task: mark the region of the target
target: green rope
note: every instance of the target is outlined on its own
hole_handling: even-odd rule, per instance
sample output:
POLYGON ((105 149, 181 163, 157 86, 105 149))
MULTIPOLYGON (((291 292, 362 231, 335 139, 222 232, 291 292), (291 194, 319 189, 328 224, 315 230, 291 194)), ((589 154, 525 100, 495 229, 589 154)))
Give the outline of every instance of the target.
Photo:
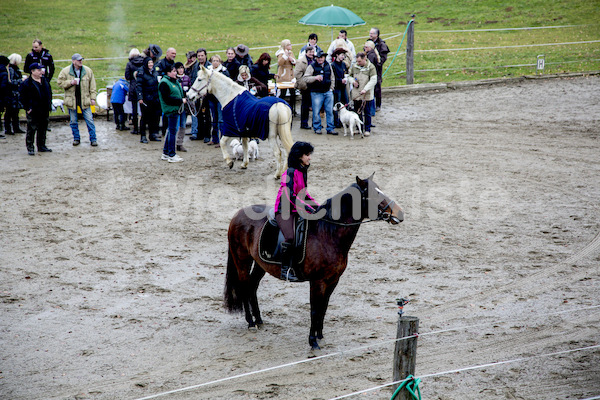
POLYGON ((404 33, 400 44, 391 62, 386 69, 382 76, 382 80, 383 78, 391 66, 392 66, 397 55, 400 50, 407 32, 409 30, 408 29, 413 22, 413 20, 411 20, 407 25, 407 27, 404 33))
POLYGON ((413 399, 417 400, 421 400, 421 396, 419 386, 418 386, 421 381, 421 378, 416 378, 412 375, 409 375, 403 382, 396 390, 393 394, 390 400, 394 400, 394 399, 400 392, 404 387, 410 393, 413 399))

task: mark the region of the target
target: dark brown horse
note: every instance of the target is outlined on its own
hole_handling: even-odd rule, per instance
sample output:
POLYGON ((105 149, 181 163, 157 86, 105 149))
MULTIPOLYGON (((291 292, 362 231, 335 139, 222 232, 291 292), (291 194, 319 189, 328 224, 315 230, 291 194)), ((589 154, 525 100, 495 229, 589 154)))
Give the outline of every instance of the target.
MULTIPOLYGON (((309 345, 314 349, 319 349, 318 340, 323 338, 323 323, 330 297, 347 265, 349 251, 361 224, 368 221, 379 220, 397 224, 403 220, 403 210, 378 188, 371 177, 364 180, 356 177, 356 182, 329 200, 317 210, 316 214, 309 216, 305 260, 300 269, 303 275, 310 283, 311 323, 309 338, 309 345)), ((259 238, 267 217, 267 205, 254 205, 238 211, 230 223, 228 234, 229 245, 224 300, 226 308, 231 312, 244 312, 250 329, 263 324, 257 300, 257 288, 266 271, 279 279, 281 265, 264 262, 259 256, 259 238)))

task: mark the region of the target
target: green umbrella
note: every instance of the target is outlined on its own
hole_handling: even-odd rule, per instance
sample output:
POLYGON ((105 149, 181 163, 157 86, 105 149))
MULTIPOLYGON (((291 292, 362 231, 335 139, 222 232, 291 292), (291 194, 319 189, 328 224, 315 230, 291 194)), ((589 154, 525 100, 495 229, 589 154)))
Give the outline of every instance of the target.
POLYGON ((307 14, 297 22, 302 24, 309 25, 332 27, 332 41, 333 39, 333 27, 349 27, 367 24, 366 22, 351 11, 345 8, 332 5, 330 6, 322 7, 314 10, 307 14))

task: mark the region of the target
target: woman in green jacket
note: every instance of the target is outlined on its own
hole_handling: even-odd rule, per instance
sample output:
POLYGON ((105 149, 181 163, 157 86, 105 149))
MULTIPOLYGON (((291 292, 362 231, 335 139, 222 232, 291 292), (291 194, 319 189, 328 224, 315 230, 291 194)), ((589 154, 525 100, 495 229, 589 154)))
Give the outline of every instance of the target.
POLYGON ((184 96, 184 92, 177 78, 177 71, 172 65, 167 65, 164 69, 165 74, 161 80, 158 87, 159 95, 162 111, 168 122, 168 131, 163 150, 161 159, 170 162, 180 162, 184 160, 176 154, 176 138, 182 106, 188 101, 184 96))

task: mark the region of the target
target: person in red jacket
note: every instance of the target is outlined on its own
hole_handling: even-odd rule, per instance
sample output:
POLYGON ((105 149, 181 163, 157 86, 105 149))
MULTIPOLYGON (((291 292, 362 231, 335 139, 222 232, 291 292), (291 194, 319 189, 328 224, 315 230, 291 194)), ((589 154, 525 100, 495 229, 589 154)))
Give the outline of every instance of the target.
POLYGON ((278 192, 275 204, 275 217, 285 239, 282 245, 282 260, 281 279, 287 280, 291 282, 298 282, 299 280, 293 270, 294 248, 294 238, 295 226, 298 216, 298 208, 302 208, 309 213, 314 213, 319 205, 307 191, 307 171, 310 165, 311 155, 314 151, 314 147, 310 143, 298 141, 293 145, 288 156, 288 168, 281 178, 281 185, 278 192))

